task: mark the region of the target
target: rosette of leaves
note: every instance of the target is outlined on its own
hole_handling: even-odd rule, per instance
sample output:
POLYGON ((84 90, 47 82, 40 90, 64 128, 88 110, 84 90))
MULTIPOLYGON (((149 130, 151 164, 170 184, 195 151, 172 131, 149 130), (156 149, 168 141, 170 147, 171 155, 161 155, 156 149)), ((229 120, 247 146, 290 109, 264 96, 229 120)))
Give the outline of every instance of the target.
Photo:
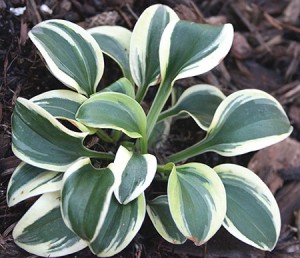
POLYGON ((199 246, 209 240, 222 225, 232 234, 242 241, 263 250, 272 250, 278 240, 280 225, 280 216, 276 201, 267 187, 252 171, 234 164, 222 164, 213 168, 197 162, 182 164, 178 163, 205 152, 212 151, 225 156, 233 156, 260 149, 285 139, 292 131, 289 121, 281 105, 270 95, 258 90, 245 90, 236 92, 226 97, 219 89, 211 85, 194 85, 186 89, 180 97, 170 106, 165 106, 176 80, 205 73, 216 66, 228 54, 233 38, 233 29, 231 25, 215 26, 181 21, 173 10, 163 5, 154 5, 144 11, 132 31, 116 26, 101 26, 87 31, 72 23, 61 20, 44 21, 33 28, 29 34, 51 73, 70 89, 48 91, 31 99, 18 98, 12 117, 12 150, 22 162, 13 173, 8 188, 7 197, 8 205, 12 206, 30 197, 41 195, 14 228, 13 235, 15 242, 28 252, 45 257, 57 257, 76 252, 87 247, 99 257, 111 256, 123 250, 133 239, 139 230, 147 213, 160 235, 169 242, 176 244, 184 243, 187 239, 199 246), (173 117, 183 118, 191 117, 201 130, 206 131, 206 137, 188 148, 165 158, 165 162, 158 164, 155 156, 149 152, 158 145, 153 144, 160 136, 168 131, 173 117), (124 77, 103 89, 97 89, 104 70, 103 53, 114 59, 120 67, 124 77), (152 192, 148 187, 162 174, 168 182, 165 194, 146 201, 145 190, 152 192), (150 86, 159 88, 148 113, 144 113, 141 103, 150 86), (84 144, 87 135, 95 135, 99 138, 98 148, 91 150, 84 144))

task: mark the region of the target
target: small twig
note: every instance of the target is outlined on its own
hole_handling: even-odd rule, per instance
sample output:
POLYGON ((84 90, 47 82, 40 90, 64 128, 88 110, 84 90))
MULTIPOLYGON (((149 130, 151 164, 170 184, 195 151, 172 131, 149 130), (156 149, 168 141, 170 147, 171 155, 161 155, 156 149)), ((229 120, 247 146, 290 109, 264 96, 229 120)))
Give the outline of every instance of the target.
POLYGON ((218 65, 217 69, 221 72, 223 78, 224 78, 226 82, 230 82, 231 80, 231 76, 226 67, 224 64, 224 62, 222 62, 218 65))
POLYGON ((139 17, 138 16, 132 9, 130 5, 131 4, 126 3, 126 5, 125 5, 128 10, 133 17, 134 17, 137 21, 139 17))
POLYGON ((300 239, 300 209, 299 209, 294 213, 295 215, 295 224, 297 228, 297 236, 299 241, 300 239))
MULTIPOLYGON (((278 45, 282 43, 283 41, 283 39, 282 35, 278 35, 272 38, 268 41, 266 42, 266 46, 270 47, 270 48, 276 45, 278 45)), ((253 50, 255 51, 253 52, 258 53, 263 52, 264 48, 264 46, 259 46, 253 50)))
POLYGON ((14 92, 13 99, 12 97, 12 102, 11 102, 13 106, 15 105, 16 101, 19 96, 22 89, 22 84, 20 83, 19 82, 14 92))
POLYGON ((295 99, 300 96, 300 81, 294 81, 294 82, 287 84, 280 88, 280 89, 273 92, 272 91, 272 95, 276 97, 279 101, 282 104, 286 104, 290 103, 295 99))
POLYGON ((285 79, 288 80, 292 77, 292 75, 296 73, 297 71, 300 60, 299 61, 300 52, 300 48, 298 44, 291 44, 290 46, 293 53, 293 58, 288 67, 285 74, 285 79))
POLYGON ((19 42, 21 46, 24 46, 27 40, 28 29, 28 25, 25 21, 23 15, 21 18, 20 36, 20 38, 19 42))
POLYGON ((133 28, 133 24, 132 23, 128 17, 121 9, 122 8, 116 8, 116 9, 118 12, 122 17, 127 24, 129 28, 133 28))
POLYGON ((16 223, 11 224, 3 233, 2 236, 3 238, 7 238, 7 237, 13 229, 15 227, 16 223))
POLYGON ((1 176, 4 177, 10 175, 14 172, 15 168, 9 168, 11 169, 7 169, 2 172, 1 171, 1 176))
POLYGON ((193 8, 199 19, 199 22, 204 22, 205 20, 205 18, 203 14, 199 9, 195 3, 193 3, 195 2, 190 0, 189 3, 192 8, 193 8))
POLYGON ((279 30, 287 29, 297 33, 300 33, 300 28, 294 26, 286 23, 284 23, 273 17, 269 14, 266 12, 264 12, 264 16, 267 21, 274 27, 279 30))
POLYGON ((33 22, 34 22, 34 24, 40 23, 42 20, 42 19, 38 11, 37 5, 36 4, 34 0, 29 0, 27 1, 28 9, 31 10, 32 10, 32 14, 34 18, 35 18, 33 22))
POLYGON ((277 19, 273 18, 270 14, 268 14, 265 10, 264 13, 263 13, 266 20, 274 27, 279 30, 282 30, 283 29, 281 25, 281 21, 280 23, 277 19))
POLYGON ((241 20, 249 30, 250 32, 254 34, 259 43, 269 52, 272 50, 266 45, 266 44, 262 36, 258 31, 256 27, 252 24, 250 22, 245 16, 234 4, 230 4, 231 7, 236 14, 241 20))

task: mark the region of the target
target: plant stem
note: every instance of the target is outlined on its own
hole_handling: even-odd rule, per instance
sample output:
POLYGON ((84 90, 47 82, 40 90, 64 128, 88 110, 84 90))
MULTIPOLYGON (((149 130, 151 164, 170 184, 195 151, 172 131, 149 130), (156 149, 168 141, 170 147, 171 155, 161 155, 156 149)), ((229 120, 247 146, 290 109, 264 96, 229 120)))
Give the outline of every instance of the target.
POLYGON ((122 134, 122 132, 118 130, 113 130, 110 137, 111 137, 114 143, 115 143, 121 138, 122 134))
POLYGON ((146 154, 148 151, 148 143, 147 138, 148 137, 144 136, 143 137, 139 139, 141 153, 144 154, 146 154))
POLYGON ((173 109, 171 109, 173 108, 169 109, 163 112, 161 112, 157 120, 157 123, 169 117, 174 115, 173 109))
POLYGON ((114 160, 115 156, 114 154, 110 153, 100 152, 89 150, 88 154, 86 155, 90 158, 97 158, 107 160, 114 160))
POLYGON ((154 127, 156 123, 160 113, 161 112, 171 93, 172 87, 172 82, 168 80, 163 80, 160 85, 158 91, 147 116, 147 137, 149 138, 154 127))
POLYGON ((138 103, 142 103, 141 102, 144 98, 149 87, 147 86, 143 86, 139 87, 136 95, 135 99, 138 103))
POLYGON ((114 141, 104 130, 100 129, 99 129, 96 131, 96 135, 101 139, 106 142, 110 143, 114 143, 114 141))
POLYGON ((166 158, 167 161, 170 162, 176 163, 187 159, 209 151, 209 147, 211 146, 207 140, 207 138, 206 138, 201 141, 179 152, 171 155, 166 158))
POLYGON ((170 169, 166 169, 165 166, 166 165, 158 165, 157 167, 157 171, 164 174, 168 174, 167 175, 171 173, 170 169))

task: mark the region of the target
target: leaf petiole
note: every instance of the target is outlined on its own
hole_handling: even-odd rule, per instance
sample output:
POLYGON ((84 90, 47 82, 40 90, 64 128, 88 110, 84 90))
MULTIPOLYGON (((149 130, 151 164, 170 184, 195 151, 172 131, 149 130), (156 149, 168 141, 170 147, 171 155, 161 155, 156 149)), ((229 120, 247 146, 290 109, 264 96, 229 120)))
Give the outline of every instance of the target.
POLYGON ((176 163, 186 160, 189 158, 199 155, 208 151, 209 151, 209 147, 211 146, 207 140, 206 139, 208 138, 206 138, 201 141, 179 152, 173 154, 167 157, 167 161, 171 162, 176 163))
POLYGON ((135 99, 138 103, 141 103, 145 96, 149 87, 147 86, 140 86, 142 87, 138 87, 137 93, 135 99))
POLYGON ((115 142, 112 137, 109 136, 104 130, 100 129, 99 128, 96 132, 96 135, 102 140, 109 143, 113 143, 115 142))
POLYGON ((161 83, 159 87, 158 91, 147 116, 147 137, 149 138, 159 117, 160 114, 172 91, 172 88, 173 82, 167 78, 165 78, 161 83))

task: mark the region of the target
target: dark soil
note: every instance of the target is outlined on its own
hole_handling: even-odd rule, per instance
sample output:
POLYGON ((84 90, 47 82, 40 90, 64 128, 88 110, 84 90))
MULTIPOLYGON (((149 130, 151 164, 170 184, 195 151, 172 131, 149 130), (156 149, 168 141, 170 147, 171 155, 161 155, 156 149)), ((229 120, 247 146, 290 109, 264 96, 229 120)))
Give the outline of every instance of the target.
MULTIPOLYGON (((199 247, 188 244, 177 246, 165 242, 155 231, 148 218, 138 235, 127 248, 115 257, 257 257, 300 257, 300 128, 300 15, 300 0, 273 1, 269 0, 244 0, 232 1, 210 0, 206 1, 176 0, 153 1, 149 0, 34 0, 0 0, 0 123, 0 257, 36 257, 22 250, 14 244, 11 234, 13 227, 34 201, 29 200, 9 209, 6 203, 6 190, 11 174, 20 161, 11 152, 11 130, 10 119, 16 99, 20 96, 28 98, 51 89, 65 87, 50 74, 37 54, 36 49, 26 35, 31 27, 43 20, 53 18, 65 19, 76 23, 86 28, 106 24, 124 26, 132 30, 138 16, 151 4, 160 3, 169 5, 184 19, 198 22, 216 24, 229 22, 234 25, 236 34, 232 50, 223 63, 213 70, 202 76, 179 81, 177 85, 184 88, 197 83, 208 83, 218 86, 227 94, 240 89, 253 88, 264 90, 276 97, 284 107, 294 127, 291 139, 277 145, 278 147, 232 158, 223 158, 215 154, 207 154, 195 159, 211 166, 227 161, 250 167, 265 181, 277 198, 282 216, 282 229, 279 242, 271 253, 261 251, 246 245, 232 237, 222 229, 205 246, 199 247), (26 13, 17 17, 13 12, 16 8, 26 6, 26 13), (43 4, 47 5, 53 13, 43 13, 39 7, 43 4)), ((181 149, 203 136, 196 125, 190 120, 182 120, 174 124, 169 141, 163 146, 165 154, 181 149)), ((105 73, 100 85, 106 85, 119 77, 120 73, 112 61, 106 60, 111 74, 105 73)), ((95 257, 86 249, 69 257, 95 257)), ((151 94, 145 101, 145 108, 151 104, 151 94)), ((156 186, 158 191, 164 187, 162 183, 156 186)))

